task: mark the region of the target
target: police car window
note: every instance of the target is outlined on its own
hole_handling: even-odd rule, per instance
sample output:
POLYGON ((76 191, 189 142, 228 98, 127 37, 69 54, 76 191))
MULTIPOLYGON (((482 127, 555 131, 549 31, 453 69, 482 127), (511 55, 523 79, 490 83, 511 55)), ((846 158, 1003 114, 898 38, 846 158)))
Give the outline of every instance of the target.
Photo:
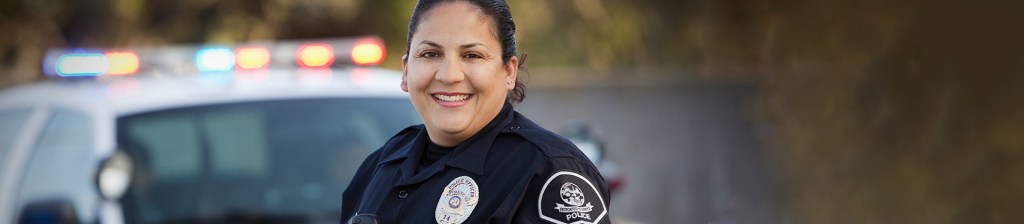
POLYGON ((8 110, 0 111, 0 161, 5 161, 7 152, 12 147, 15 140, 21 131, 22 127, 30 112, 30 109, 16 109, 12 110, 8 110))
MULTIPOLYGON (((194 118, 187 116, 155 116, 134 124, 131 128, 132 140, 146 143, 147 148, 146 152, 150 157, 161 158, 157 160, 145 160, 151 169, 154 175, 170 178, 190 175, 199 171, 199 141, 196 133, 197 125, 194 118)), ((129 147, 134 145, 128 143, 129 147)))
POLYGON ((227 175, 264 175, 267 168, 266 159, 268 146, 262 138, 266 136, 265 123, 261 121, 265 119, 260 111, 252 110, 248 108, 233 108, 229 110, 213 111, 203 116, 203 122, 211 149, 217 149, 210 152, 213 166, 211 170, 216 174, 227 175))
POLYGON ((126 200, 134 221, 143 223, 164 222, 230 221, 219 218, 243 216, 280 216, 304 218, 308 216, 330 217, 340 209, 341 193, 364 158, 402 128, 419 123, 419 117, 406 99, 319 99, 285 100, 215 105, 167 110, 124 117, 118 120, 118 143, 130 153, 136 163, 138 177, 133 179, 133 185, 126 200))
POLYGON ((74 205, 80 220, 92 220, 93 213, 87 211, 94 211, 98 197, 96 193, 94 175, 98 162, 85 159, 92 157, 93 149, 94 133, 92 121, 87 115, 72 111, 56 110, 46 125, 29 159, 19 190, 19 208, 35 201, 57 199, 71 201, 74 205))

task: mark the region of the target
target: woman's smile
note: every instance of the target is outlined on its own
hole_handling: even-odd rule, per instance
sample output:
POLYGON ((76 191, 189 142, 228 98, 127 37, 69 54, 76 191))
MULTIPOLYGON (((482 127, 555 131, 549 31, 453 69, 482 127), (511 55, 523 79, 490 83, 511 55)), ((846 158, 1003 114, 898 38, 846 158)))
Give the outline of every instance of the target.
POLYGON ((462 106, 467 104, 473 95, 471 94, 464 93, 442 92, 434 93, 430 94, 433 98, 440 106, 448 108, 453 108, 462 106))

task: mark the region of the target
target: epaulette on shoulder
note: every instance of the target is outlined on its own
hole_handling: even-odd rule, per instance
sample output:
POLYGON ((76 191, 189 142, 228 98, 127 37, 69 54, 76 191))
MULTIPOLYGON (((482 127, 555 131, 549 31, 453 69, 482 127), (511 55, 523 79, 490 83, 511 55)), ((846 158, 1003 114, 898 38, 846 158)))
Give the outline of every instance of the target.
POLYGON ((572 151, 579 151, 573 143, 563 137, 545 129, 523 116, 517 112, 511 125, 518 126, 514 132, 535 145, 546 155, 553 158, 558 157, 574 157, 572 151))

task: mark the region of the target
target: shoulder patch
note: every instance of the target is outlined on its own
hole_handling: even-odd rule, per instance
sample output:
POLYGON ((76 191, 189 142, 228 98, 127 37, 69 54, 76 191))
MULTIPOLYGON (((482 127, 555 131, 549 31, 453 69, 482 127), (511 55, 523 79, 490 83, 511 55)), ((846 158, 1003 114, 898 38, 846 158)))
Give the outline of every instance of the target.
POLYGON ((567 171, 562 171, 554 174, 548 178, 540 192, 538 203, 538 213, 541 218, 552 223, 561 224, 584 224, 599 223, 607 214, 607 209, 604 201, 599 192, 590 180, 579 174, 567 171))

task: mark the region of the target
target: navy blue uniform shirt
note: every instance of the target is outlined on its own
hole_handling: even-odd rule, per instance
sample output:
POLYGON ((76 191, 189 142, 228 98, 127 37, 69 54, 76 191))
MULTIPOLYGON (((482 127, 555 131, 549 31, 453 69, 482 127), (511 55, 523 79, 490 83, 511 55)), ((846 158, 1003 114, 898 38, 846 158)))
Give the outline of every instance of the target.
POLYGON ((429 141, 424 125, 411 126, 400 132, 367 158, 360 167, 343 195, 341 223, 346 223, 355 215, 373 214, 382 223, 609 223, 609 192, 605 181, 587 157, 568 140, 542 128, 513 110, 511 105, 506 103, 499 114, 479 132, 436 161, 416 172, 429 141))

